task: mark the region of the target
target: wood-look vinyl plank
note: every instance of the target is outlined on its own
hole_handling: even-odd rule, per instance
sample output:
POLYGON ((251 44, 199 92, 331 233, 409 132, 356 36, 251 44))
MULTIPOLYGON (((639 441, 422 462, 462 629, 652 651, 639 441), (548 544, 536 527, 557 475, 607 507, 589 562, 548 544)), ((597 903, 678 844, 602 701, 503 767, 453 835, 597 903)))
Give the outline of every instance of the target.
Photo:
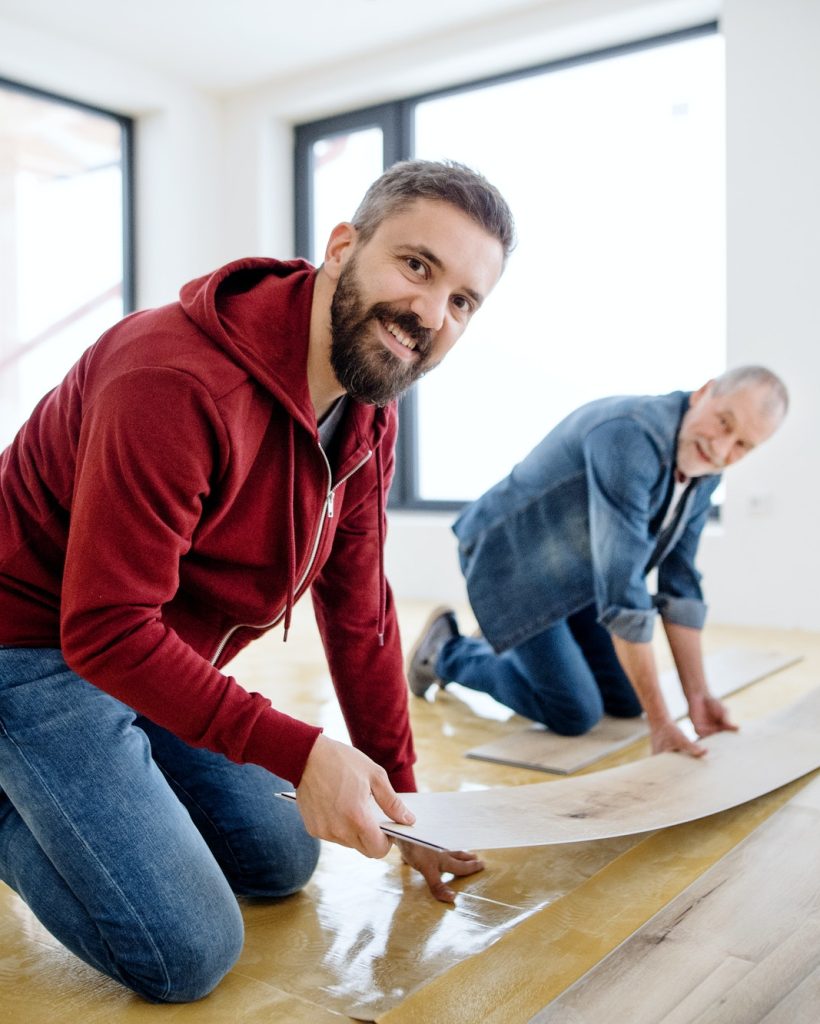
MULTIPOLYGON (((557 774, 571 774, 600 761, 608 755, 649 734, 645 718, 623 719, 606 716, 591 730, 582 736, 572 737, 561 736, 537 725, 517 733, 509 734, 467 751, 466 756, 557 774)), ((723 698, 759 680, 782 670, 800 660, 797 656, 774 651, 730 648, 707 655, 705 659, 706 673, 713 695, 723 698)), ((660 673, 660 684, 670 715, 677 720, 683 718, 688 711, 676 670, 670 669, 660 673)))
POLYGON ((759 1020, 759 1024, 817 1024, 819 1014, 817 1009, 820 1005, 820 969, 815 969, 775 1007, 759 1020))
MULTIPOLYGON (((525 1024, 548 1003, 585 974, 704 873, 711 866, 804 787, 808 780, 802 779, 750 803, 715 816, 654 833, 610 863, 575 890, 521 922, 491 946, 432 981, 379 1018, 379 1024, 427 1024, 431 1021, 445 1021, 450 1024, 525 1024)), ((618 1019, 609 1012, 593 1024, 634 1024, 625 1017, 618 1019)))
MULTIPOLYGON (((798 923, 791 915, 783 915, 781 907, 773 912, 787 917, 789 927, 794 929, 784 936, 782 928, 777 931, 782 937, 781 943, 765 955, 745 976, 734 981, 713 1004, 691 1019, 692 1024, 734 1024, 739 1019, 750 1024, 756 1024, 770 1013, 820 967, 820 914, 816 913, 809 919, 798 923)), ((774 922, 761 918, 755 923, 758 928, 765 924, 770 928, 774 922)), ((820 844, 814 844, 815 851, 820 853, 820 844)), ((739 916, 748 920, 748 915, 741 912, 739 916)), ((814 1004, 815 1011, 820 1015, 818 1005, 814 1004)), ((820 832, 820 819, 817 823, 820 832)))
POLYGON ((754 966, 753 962, 739 957, 727 956, 699 983, 663 1018, 663 1024, 687 1024, 712 1007, 724 993, 749 973, 754 966))
MULTIPOLYGON (((631 1024, 756 1024, 797 991, 820 967, 820 900, 815 871, 820 853, 820 812, 809 804, 818 797, 814 791, 807 800, 788 803, 576 983, 532 1018, 532 1024, 598 1024, 613 1006, 631 1024)), ((815 779, 808 788, 820 791, 820 779, 815 779)))
POLYGON ((698 759, 667 753, 595 773, 526 786, 463 792, 407 794, 404 800, 417 818, 410 827, 384 820, 379 824, 390 835, 401 836, 444 849, 492 849, 600 839, 649 831, 710 815, 747 801, 787 783, 820 766, 820 686, 787 709, 745 726, 737 733, 724 732, 702 740, 709 754, 698 759))

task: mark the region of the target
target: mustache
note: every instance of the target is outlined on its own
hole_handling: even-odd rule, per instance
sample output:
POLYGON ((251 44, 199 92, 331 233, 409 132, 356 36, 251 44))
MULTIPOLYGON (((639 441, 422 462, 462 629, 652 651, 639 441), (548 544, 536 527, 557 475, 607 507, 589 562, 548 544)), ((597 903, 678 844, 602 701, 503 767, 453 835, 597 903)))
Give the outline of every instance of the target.
POLYGON ((431 329, 423 327, 417 314, 410 311, 399 310, 387 303, 377 303, 371 308, 370 315, 383 323, 392 322, 415 342, 416 351, 421 358, 426 357, 431 347, 434 333, 431 329))

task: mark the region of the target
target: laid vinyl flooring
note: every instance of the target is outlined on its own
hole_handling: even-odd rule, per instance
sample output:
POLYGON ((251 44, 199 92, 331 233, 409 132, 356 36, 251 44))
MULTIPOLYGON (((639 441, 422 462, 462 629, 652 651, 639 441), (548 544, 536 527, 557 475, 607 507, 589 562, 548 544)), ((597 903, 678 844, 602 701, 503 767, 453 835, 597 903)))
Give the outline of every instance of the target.
MULTIPOLYGON (((212 995, 195 1005, 150 1007, 77 961, 47 934, 13 893, 0 884, 0 1019, 6 1024, 150 1024, 161 1020, 194 1024, 321 1023, 355 1019, 397 1024, 525 1024, 691 885, 802 788, 805 779, 744 805, 702 820, 649 834, 543 848, 487 851, 485 872, 456 883, 457 905, 451 909, 431 900, 422 881, 402 866, 394 851, 383 861, 372 861, 326 843, 316 876, 299 896, 274 903, 245 905, 246 945, 238 965, 212 995)), ((527 723, 484 697, 455 686, 411 703, 418 755, 417 776, 422 790, 451 790, 544 783, 542 773, 465 758, 468 749, 524 728, 527 723)), ((266 693, 281 709, 324 726, 329 735, 344 739, 345 733, 308 605, 299 606, 287 645, 277 630, 242 653, 231 669, 246 687, 266 693)), ((737 645, 804 656, 801 662, 736 694, 727 701, 738 719, 747 722, 786 705, 820 683, 820 634, 708 627, 705 638, 708 651, 737 645)), ((409 603, 399 607, 403 634, 408 646, 430 608, 409 603)), ((584 771, 590 772, 646 757, 649 745, 643 739, 584 771)), ((668 666, 668 654, 659 646, 659 658, 668 666)), ((769 829, 778 843, 776 816, 769 829)))

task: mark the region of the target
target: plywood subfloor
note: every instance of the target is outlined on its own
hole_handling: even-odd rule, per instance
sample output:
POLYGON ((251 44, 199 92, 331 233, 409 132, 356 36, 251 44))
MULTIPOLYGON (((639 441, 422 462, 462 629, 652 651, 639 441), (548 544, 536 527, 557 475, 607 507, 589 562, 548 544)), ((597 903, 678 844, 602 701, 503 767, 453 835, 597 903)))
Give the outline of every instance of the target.
MULTIPOLYGON (((421 881, 402 868, 394 854, 376 863, 334 846, 325 847, 316 877, 300 896, 276 904, 246 907, 247 942, 241 961, 216 992, 201 1003, 178 1007, 150 1007, 100 977, 58 947, 15 896, 0 885, 0 1017, 9 1024, 97 1024, 142 1024, 169 1019, 195 1024, 285 1022, 321 1024, 348 1019, 342 1009, 392 1024, 434 1020, 443 1024, 523 1024, 647 920, 778 807, 798 785, 707 820, 641 837, 531 850, 491 851, 485 873, 455 884, 461 895, 454 909, 431 902, 421 881)), ((464 759, 464 751, 527 724, 483 696, 452 686, 430 701, 411 701, 419 757, 418 774, 421 787, 431 790, 527 785, 536 779, 530 771, 464 759)), ((267 693, 285 710, 323 725, 332 736, 345 736, 308 608, 300 606, 287 646, 276 634, 248 649, 233 667, 246 686, 267 693)), ((788 703, 820 682, 820 635, 711 629, 706 632, 707 649, 741 645, 806 654, 804 661, 730 699, 738 716, 752 718, 788 703)), ((400 609, 404 637, 411 641, 430 607, 408 604, 400 609)), ((595 766, 608 767, 648 755, 643 741, 595 766)))

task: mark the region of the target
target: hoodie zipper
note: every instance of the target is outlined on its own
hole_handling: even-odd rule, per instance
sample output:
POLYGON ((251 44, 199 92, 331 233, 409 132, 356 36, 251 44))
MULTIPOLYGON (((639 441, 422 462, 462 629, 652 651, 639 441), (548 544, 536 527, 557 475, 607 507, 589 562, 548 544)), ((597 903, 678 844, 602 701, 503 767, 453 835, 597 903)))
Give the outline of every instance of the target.
MULTIPOLYGON (((343 477, 337 481, 336 485, 332 487, 332 470, 324 450, 319 443, 318 449, 322 456, 325 465, 328 481, 323 513, 320 521, 306 569, 297 584, 294 592, 296 596, 308 577, 314 564, 324 529, 325 520, 334 517, 334 499, 336 490, 367 463, 373 455, 372 449, 368 449, 367 454, 343 477)), ((215 665, 231 637, 240 629, 247 628, 261 631, 273 628, 284 614, 286 607, 282 607, 271 621, 263 624, 240 623, 232 627, 223 637, 210 661, 210 665, 215 665)))

